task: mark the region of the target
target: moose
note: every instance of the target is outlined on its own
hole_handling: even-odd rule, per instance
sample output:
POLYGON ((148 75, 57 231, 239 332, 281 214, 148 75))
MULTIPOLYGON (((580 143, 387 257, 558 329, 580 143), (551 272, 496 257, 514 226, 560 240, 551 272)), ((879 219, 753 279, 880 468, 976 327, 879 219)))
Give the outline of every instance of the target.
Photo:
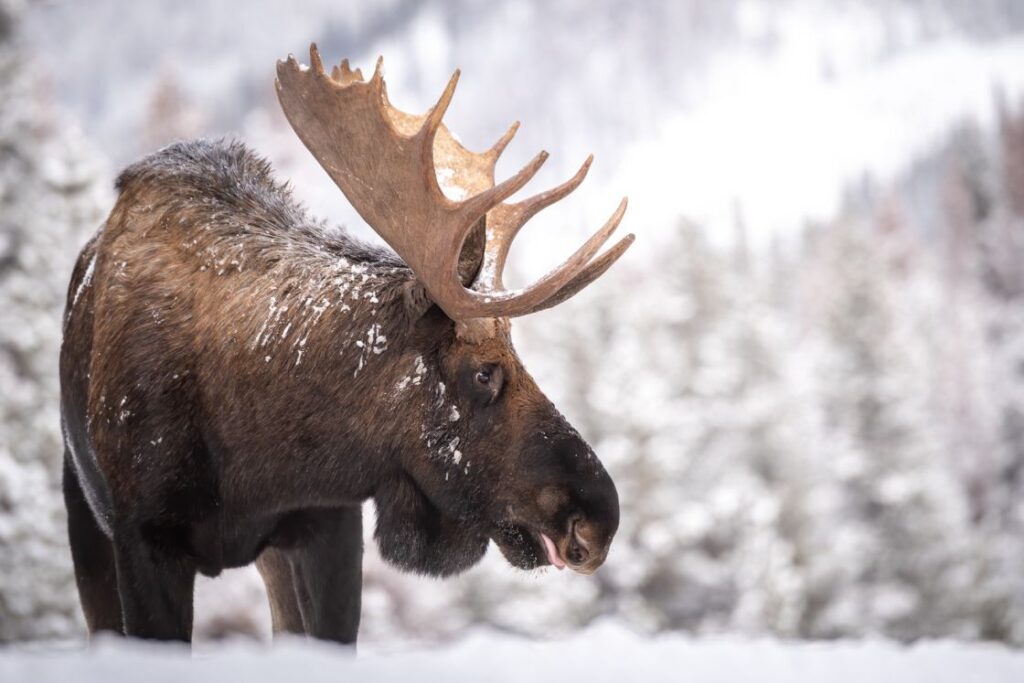
POLYGON ((633 234, 597 255, 623 217, 625 199, 606 224, 560 266, 522 291, 506 288, 501 278, 511 242, 530 217, 573 191, 586 176, 591 159, 566 183, 516 203, 505 202, 531 179, 547 158, 543 151, 510 179, 495 184, 495 163, 517 130, 517 122, 486 153, 471 152, 441 123, 460 74, 456 71, 436 104, 424 116, 406 114, 389 103, 380 59, 369 81, 344 61, 327 73, 314 43, 308 67, 291 56, 277 64, 276 94, 292 128, 365 221, 392 248, 370 245, 310 217, 266 162, 237 141, 198 141, 174 143, 123 170, 116 183, 118 198, 106 222, 82 249, 69 284, 60 361, 65 503, 77 585, 89 632, 109 631, 140 638, 191 641, 194 578, 255 562, 267 588, 274 630, 354 645, 360 620, 363 501, 375 501, 375 538, 384 559, 403 570, 436 576, 452 576, 478 563, 492 540, 512 566, 528 570, 547 565, 592 574, 603 562, 620 521, 617 488, 590 447, 549 401, 522 365, 511 342, 509 319, 560 304, 604 273, 633 242, 633 234))

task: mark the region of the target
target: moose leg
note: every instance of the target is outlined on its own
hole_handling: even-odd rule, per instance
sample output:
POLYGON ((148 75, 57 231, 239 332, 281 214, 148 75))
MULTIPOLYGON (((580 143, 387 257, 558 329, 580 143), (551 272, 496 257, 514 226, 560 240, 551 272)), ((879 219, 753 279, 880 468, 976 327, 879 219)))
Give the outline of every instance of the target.
POLYGON ((256 563, 265 585, 270 603, 273 630, 275 634, 286 633, 303 634, 305 631, 291 563, 285 551, 271 547, 263 551, 256 563))
POLYGON ((149 538, 136 526, 124 526, 114 530, 114 546, 118 585, 121 601, 126 635, 149 639, 191 641, 193 613, 193 594, 196 569, 192 561, 171 550, 157 537, 149 538))
POLYGON ((347 644, 355 644, 360 620, 361 607, 363 542, 362 535, 362 510, 358 505, 324 512, 315 532, 307 543, 293 551, 293 565, 297 591, 307 634, 315 637, 347 644))
POLYGON ((87 503, 69 454, 64 455, 63 492, 67 509, 69 540, 80 599, 90 636, 102 631, 123 632, 122 611, 117 585, 117 579, 112 541, 99 528, 87 503))
POLYGON ((311 532, 299 543, 286 549, 268 547, 257 563, 269 592, 275 632, 303 632, 314 637, 346 644, 355 644, 360 620, 362 579, 362 512, 359 506, 317 511, 311 520, 311 532))

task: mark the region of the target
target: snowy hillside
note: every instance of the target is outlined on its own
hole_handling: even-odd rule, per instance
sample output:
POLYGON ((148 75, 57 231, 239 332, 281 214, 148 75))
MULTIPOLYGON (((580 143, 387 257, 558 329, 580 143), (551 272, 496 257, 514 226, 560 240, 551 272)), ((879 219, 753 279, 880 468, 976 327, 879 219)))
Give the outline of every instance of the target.
POLYGON ((1024 654, 998 646, 932 642, 906 647, 879 640, 809 644, 733 638, 695 639, 679 636, 644 639, 613 625, 600 625, 560 642, 536 643, 488 632, 476 632, 453 646, 424 651, 387 655, 361 654, 354 660, 348 652, 327 644, 293 640, 266 650, 241 643, 203 650, 193 656, 178 647, 104 641, 95 652, 54 652, 0 651, 0 679, 10 682, 55 683, 109 683, 144 680, 148 683, 213 683, 243 679, 249 683, 295 680, 311 683, 343 681, 444 681, 448 683, 509 683, 582 680, 598 683, 698 681, 702 683, 822 683, 862 683, 869 680, 902 683, 1017 683, 1024 678, 1024 654))
POLYGON ((760 242, 777 233, 792 235, 808 219, 825 220, 837 210, 844 185, 868 173, 887 180, 936 144, 951 126, 970 116, 992 124, 996 92, 1024 93, 1024 21, 1008 2, 951 0, 927 3, 730 0, 624 4, 610 0, 582 3, 515 2, 492 6, 478 1, 353 3, 342 12, 334 2, 312 2, 296 13, 271 0, 247 3, 244 24, 233 23, 231 3, 214 3, 184 15, 166 1, 135 5, 99 0, 83 13, 73 3, 45 6, 29 17, 27 29, 64 102, 120 165, 160 146, 146 132, 161 84, 173 83, 195 119, 181 134, 239 134, 294 179, 297 192, 320 213, 374 238, 283 124, 272 90, 274 62, 291 52, 306 61, 309 41, 317 41, 326 61, 347 57, 366 68, 383 54, 391 99, 400 107, 419 113, 432 104, 455 67, 464 73, 446 121, 472 148, 485 149, 516 119, 524 124, 499 165, 499 174, 511 174, 542 148, 553 154, 531 187, 550 186, 570 176, 589 152, 597 159, 588 180, 569 201, 540 216, 517 244, 519 269, 528 277, 544 273, 608 216, 623 193, 631 195, 630 225, 643 227, 638 249, 649 249, 685 215, 726 241, 736 213, 750 217, 750 234, 760 242), (117 40, 98 45, 89 37, 113 21, 128 28, 117 40), (60 64, 80 63, 103 79, 83 79, 60 64))

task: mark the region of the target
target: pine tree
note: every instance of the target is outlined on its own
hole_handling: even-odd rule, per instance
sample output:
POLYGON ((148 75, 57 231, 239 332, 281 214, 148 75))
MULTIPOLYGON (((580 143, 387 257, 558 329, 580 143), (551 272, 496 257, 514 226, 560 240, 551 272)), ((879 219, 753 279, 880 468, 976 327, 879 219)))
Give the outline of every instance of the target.
POLYGON ((968 507, 965 492, 944 457, 934 429, 929 429, 927 337, 917 328, 914 271, 900 232, 873 232, 861 222, 853 221, 836 229, 822 244, 822 279, 817 282, 817 312, 823 334, 821 357, 816 369, 823 431, 840 496, 830 504, 831 548, 815 578, 815 602, 820 605, 808 628, 812 635, 829 637, 880 633, 906 640, 926 636, 977 636, 976 582, 980 573, 969 533, 968 507))

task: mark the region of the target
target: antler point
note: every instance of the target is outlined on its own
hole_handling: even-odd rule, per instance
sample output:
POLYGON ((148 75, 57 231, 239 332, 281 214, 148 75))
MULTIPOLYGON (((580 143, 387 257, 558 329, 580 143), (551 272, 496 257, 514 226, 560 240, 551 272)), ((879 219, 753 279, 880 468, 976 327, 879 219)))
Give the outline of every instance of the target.
POLYGON ((460 71, 456 69, 438 100, 428 113, 423 123, 421 130, 425 133, 424 144, 428 145, 428 149, 432 149, 434 135, 441 124, 444 115, 450 103, 456 88, 460 75, 460 71))
POLYGON ((492 164, 496 162, 516 133, 520 125, 520 121, 514 121, 507 130, 491 148, 487 153, 492 158, 492 164))
POLYGON ((315 42, 310 44, 310 65, 314 70, 316 74, 321 75, 325 74, 325 72, 320 55, 315 42))

